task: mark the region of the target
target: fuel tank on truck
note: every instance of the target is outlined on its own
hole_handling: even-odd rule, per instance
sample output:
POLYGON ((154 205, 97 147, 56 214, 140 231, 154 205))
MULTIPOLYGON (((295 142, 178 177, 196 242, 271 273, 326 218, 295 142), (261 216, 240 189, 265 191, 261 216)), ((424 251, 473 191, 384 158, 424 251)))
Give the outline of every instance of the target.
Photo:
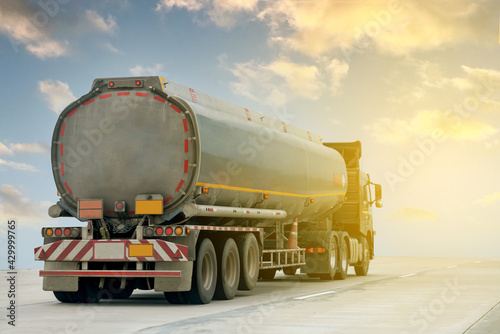
MULTIPOLYGON (((69 105, 60 115, 53 134, 52 151, 52 164, 55 181, 65 207, 76 213, 78 199, 102 199, 104 217, 110 219, 119 217, 114 207, 117 201, 124 201, 128 218, 136 218, 135 201, 138 195, 161 194, 163 201, 163 218, 168 221, 185 207, 194 204, 263 209, 284 210, 290 219, 297 217, 302 221, 319 219, 341 205, 345 196, 347 184, 346 166, 342 157, 337 151, 322 145, 319 136, 259 113, 240 107, 159 77, 95 79, 90 93, 69 105)), ((235 220, 229 221, 214 217, 192 217, 199 224, 235 224, 235 220)), ((253 219, 248 224, 259 226, 275 225, 275 220, 253 219)))

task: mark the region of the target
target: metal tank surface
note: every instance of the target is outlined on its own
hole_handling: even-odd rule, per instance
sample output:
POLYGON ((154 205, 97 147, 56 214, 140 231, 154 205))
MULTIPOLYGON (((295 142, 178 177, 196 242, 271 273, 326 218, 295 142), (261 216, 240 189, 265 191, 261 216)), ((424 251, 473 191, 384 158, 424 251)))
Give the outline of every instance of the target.
MULTIPOLYGON (((73 215, 77 211, 78 199, 102 199, 105 219, 119 218, 114 206, 117 201, 125 201, 127 218, 140 219, 140 214, 136 213, 135 200, 138 195, 161 194, 163 201, 163 218, 166 223, 177 216, 189 214, 206 205, 211 205, 247 209, 263 209, 284 210, 289 220, 297 217, 301 221, 312 221, 328 215, 342 204, 347 189, 347 174, 344 159, 336 150, 324 146, 317 135, 258 113, 158 77, 96 79, 90 93, 69 105, 60 115, 54 130, 51 155, 54 178, 62 200, 61 206, 73 215)), ((243 219, 234 212, 232 220, 209 216, 201 217, 194 214, 191 220, 199 224, 222 225, 238 225, 242 223, 253 226, 274 226, 275 221, 265 215, 260 219, 243 219)))

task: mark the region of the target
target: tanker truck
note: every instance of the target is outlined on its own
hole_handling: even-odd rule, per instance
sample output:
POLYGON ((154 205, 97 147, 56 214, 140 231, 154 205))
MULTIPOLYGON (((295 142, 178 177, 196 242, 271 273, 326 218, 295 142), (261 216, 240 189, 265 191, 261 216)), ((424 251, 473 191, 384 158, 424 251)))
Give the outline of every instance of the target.
POLYGON ((370 261, 374 255, 373 205, 381 207, 382 190, 360 168, 361 142, 323 143, 319 136, 268 116, 224 101, 157 76, 104 78, 94 80, 90 92, 67 106, 60 114, 54 129, 51 146, 51 159, 53 175, 60 200, 48 209, 50 217, 73 217, 82 222, 77 226, 42 228, 43 245, 34 249, 35 260, 44 261, 44 268, 40 271, 44 291, 52 291, 59 301, 65 303, 92 303, 104 299, 127 299, 135 289, 162 291, 171 304, 207 304, 213 299, 233 299, 238 290, 252 290, 259 279, 273 279, 277 271, 282 270, 287 275, 294 275, 297 271, 324 280, 345 279, 349 266, 353 266, 357 275, 367 275, 370 261))

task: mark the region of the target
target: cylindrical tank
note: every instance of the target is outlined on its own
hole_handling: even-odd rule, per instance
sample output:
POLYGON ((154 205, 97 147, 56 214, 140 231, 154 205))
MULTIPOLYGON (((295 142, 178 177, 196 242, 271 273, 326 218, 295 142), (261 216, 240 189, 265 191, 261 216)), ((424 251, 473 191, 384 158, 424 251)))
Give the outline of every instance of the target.
MULTIPOLYGON (((346 190, 346 167, 342 156, 335 150, 323 146, 318 137, 304 130, 191 89, 157 77, 95 79, 92 91, 66 108, 60 115, 53 134, 52 151, 52 164, 55 181, 63 201, 70 207, 76 210, 78 199, 103 199, 104 217, 115 218, 114 205, 116 201, 125 201, 129 217, 135 217, 135 197, 141 194, 161 194, 164 199, 164 213, 178 212, 188 202, 206 205, 276 209, 286 210, 288 216, 306 220, 316 219, 339 205, 343 200, 346 190)), ((198 223, 215 223, 221 218, 199 218, 198 223)), ((255 225, 267 223, 256 220, 255 225)))

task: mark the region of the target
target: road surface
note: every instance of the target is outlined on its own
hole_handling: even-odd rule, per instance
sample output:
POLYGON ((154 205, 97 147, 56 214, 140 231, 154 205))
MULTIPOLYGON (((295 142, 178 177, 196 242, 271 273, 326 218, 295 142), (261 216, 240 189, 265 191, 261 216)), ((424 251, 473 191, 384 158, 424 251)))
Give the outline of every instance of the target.
MULTIPOLYGON (((9 319, 4 317, 0 325, 0 333, 229 333, 315 333, 391 333, 402 334, 425 333, 500 333, 500 259, 463 259, 378 257, 371 264, 369 275, 365 277, 356 277, 353 268, 349 268, 349 275, 345 281, 321 281, 302 274, 287 276, 279 273, 273 281, 260 281, 253 291, 239 292, 233 301, 213 301, 207 305, 169 305, 162 293, 136 290, 128 300, 102 301, 98 304, 89 305, 77 304, 63 304, 57 301, 50 292, 42 291, 38 270, 18 270, 16 291, 17 295, 15 327, 8 325, 9 319)), ((3 311, 9 306, 7 272, 2 270, 1 296, 0 300, 3 311)))

